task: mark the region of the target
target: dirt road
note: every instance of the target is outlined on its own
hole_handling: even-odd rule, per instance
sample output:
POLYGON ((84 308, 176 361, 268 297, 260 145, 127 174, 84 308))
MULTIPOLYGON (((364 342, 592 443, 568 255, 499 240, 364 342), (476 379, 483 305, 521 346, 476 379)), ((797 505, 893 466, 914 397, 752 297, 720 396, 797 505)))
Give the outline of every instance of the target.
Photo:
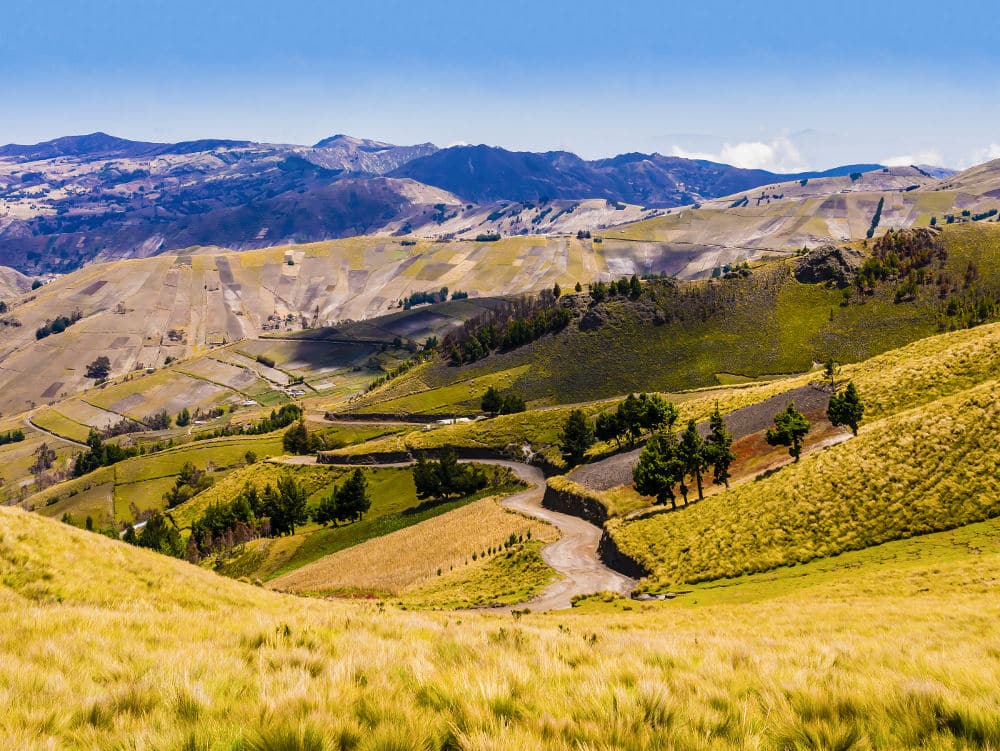
POLYGON ((546 479, 538 467, 520 463, 496 460, 484 462, 508 467, 533 487, 501 500, 503 506, 547 522, 560 529, 561 538, 542 549, 542 558, 562 577, 538 596, 516 607, 529 608, 534 611, 565 609, 570 607, 573 596, 605 591, 612 591, 627 595, 636 585, 634 580, 610 569, 600 560, 597 550, 603 530, 581 518, 545 509, 542 505, 546 479))
MULTIPOLYGON (((530 485, 528 489, 505 498, 501 502, 506 508, 548 522, 560 530, 561 538, 543 548, 542 556, 546 563, 559 574, 560 578, 534 599, 510 607, 505 610, 527 608, 535 612, 570 608, 574 596, 606 591, 628 594, 635 587, 636 581, 605 566, 598 556, 598 546, 602 533, 600 528, 580 518, 546 509, 542 505, 545 487, 545 478, 540 468, 513 461, 483 459, 475 462, 508 467, 523 481, 530 485)), ((315 457, 289 457, 281 461, 291 464, 315 464, 315 457)), ((397 463, 387 466, 407 466, 397 463)))

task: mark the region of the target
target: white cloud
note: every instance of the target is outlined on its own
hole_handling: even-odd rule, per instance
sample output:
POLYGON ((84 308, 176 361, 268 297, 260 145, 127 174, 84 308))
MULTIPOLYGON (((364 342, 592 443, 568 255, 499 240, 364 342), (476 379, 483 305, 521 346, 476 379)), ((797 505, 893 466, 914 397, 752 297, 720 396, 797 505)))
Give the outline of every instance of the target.
POLYGON ((923 165, 938 166, 943 166, 944 160, 940 152, 933 150, 925 150, 907 154, 890 157, 880 160, 882 164, 890 167, 897 166, 923 165))
POLYGON ((789 138, 782 136, 768 142, 758 141, 750 141, 724 144, 718 153, 698 152, 688 151, 678 145, 674 145, 671 150, 671 155, 691 159, 700 159, 729 164, 737 167, 751 169, 763 169, 775 172, 797 172, 805 170, 802 157, 796 146, 789 138))
POLYGON ((959 160, 957 167, 960 169, 964 169, 998 159, 1000 159, 1000 144, 992 143, 990 145, 972 152, 959 160))

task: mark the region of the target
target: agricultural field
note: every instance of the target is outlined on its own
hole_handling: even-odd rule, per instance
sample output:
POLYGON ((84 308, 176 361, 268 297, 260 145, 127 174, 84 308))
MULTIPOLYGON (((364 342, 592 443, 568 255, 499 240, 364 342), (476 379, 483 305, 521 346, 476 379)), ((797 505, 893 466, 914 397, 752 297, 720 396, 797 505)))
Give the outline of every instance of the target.
POLYGON ((9 688, 0 733, 6 746, 29 749, 57 746, 108 747, 141 740, 151 748, 230 747, 245 740, 261 747, 336 748, 345 737, 363 748, 511 747, 549 749, 598 747, 727 749, 741 743, 763 748, 869 748, 984 749, 1000 744, 995 625, 1000 607, 991 590, 1000 573, 1000 552, 973 538, 939 541, 947 557, 864 559, 795 584, 734 602, 687 599, 664 603, 583 602, 576 612, 512 617, 489 614, 415 613, 359 602, 316 601, 274 593, 215 576, 208 571, 15 510, 0 507, 0 602, 18 615, 0 634, 0 682, 9 688), (884 637, 907 623, 905 644, 884 637))
POLYGON ((488 497, 398 531, 374 538, 322 558, 268 582, 271 588, 295 593, 317 595, 353 591, 393 595, 457 569, 461 571, 471 563, 506 554, 503 545, 513 536, 548 541, 556 538, 555 529, 502 508, 496 498, 488 497))
POLYGON ((169 488, 185 463, 190 462, 200 469, 210 468, 212 476, 218 480, 245 464, 245 452, 252 451, 261 458, 282 453, 281 433, 257 436, 239 436, 201 441, 132 458, 77 478, 67 480, 27 497, 23 502, 26 508, 33 509, 47 516, 60 517, 66 512, 79 521, 90 515, 98 525, 118 525, 134 521, 132 503, 141 511, 164 507, 163 493, 169 488))

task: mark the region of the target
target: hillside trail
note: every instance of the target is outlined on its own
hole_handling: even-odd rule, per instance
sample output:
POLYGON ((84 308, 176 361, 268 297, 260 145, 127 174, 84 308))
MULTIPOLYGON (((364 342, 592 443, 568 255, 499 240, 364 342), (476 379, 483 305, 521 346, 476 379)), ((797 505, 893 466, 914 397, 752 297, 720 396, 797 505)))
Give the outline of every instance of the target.
MULTIPOLYGON (((604 530, 581 518, 547 509, 542 506, 546 479, 540 468, 518 462, 496 459, 481 459, 474 463, 508 467, 530 488, 500 500, 506 509, 533 517, 553 525, 561 532, 560 538, 544 547, 541 552, 543 559, 561 577, 537 596, 518 604, 495 609, 500 612, 526 608, 537 612, 571 608, 573 597, 607 591, 628 595, 636 585, 636 581, 609 568, 600 559, 597 548, 604 530)), ((283 463, 299 465, 316 463, 316 458, 303 456, 278 460, 283 463)), ((410 466, 411 462, 376 465, 379 466, 410 466)), ((323 465, 356 467, 363 465, 323 465)))

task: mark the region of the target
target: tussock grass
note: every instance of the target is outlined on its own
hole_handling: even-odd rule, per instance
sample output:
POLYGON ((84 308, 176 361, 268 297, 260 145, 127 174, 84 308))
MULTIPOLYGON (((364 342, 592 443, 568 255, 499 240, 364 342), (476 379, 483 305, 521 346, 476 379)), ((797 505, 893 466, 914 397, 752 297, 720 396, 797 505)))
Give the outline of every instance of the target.
POLYGON ((0 603, 9 617, 0 628, 0 701, 0 745, 21 749, 81 748, 208 749, 255 748, 378 748, 687 749, 777 748, 986 749, 1000 744, 1000 653, 995 644, 1000 556, 991 552, 941 567, 931 564, 902 573, 889 567, 758 603, 705 607, 633 604, 634 611, 511 617, 400 612, 373 604, 302 600, 226 580, 189 565, 18 511, 0 507, 0 603))
POLYGON ((621 547, 646 565, 653 572, 644 586, 656 590, 683 584, 762 571, 871 546, 891 540, 956 527, 1000 514, 996 443, 993 438, 1000 427, 1000 383, 991 382, 865 426, 857 438, 809 456, 758 482, 745 484, 675 512, 664 513, 629 523, 612 522, 610 529, 621 547))
POLYGON ((524 542, 456 569, 444 571, 440 577, 432 578, 409 587, 403 594, 401 602, 407 607, 443 609, 452 609, 516 604, 524 602, 541 592, 557 575, 543 560, 541 553, 544 542, 537 540, 524 542))

